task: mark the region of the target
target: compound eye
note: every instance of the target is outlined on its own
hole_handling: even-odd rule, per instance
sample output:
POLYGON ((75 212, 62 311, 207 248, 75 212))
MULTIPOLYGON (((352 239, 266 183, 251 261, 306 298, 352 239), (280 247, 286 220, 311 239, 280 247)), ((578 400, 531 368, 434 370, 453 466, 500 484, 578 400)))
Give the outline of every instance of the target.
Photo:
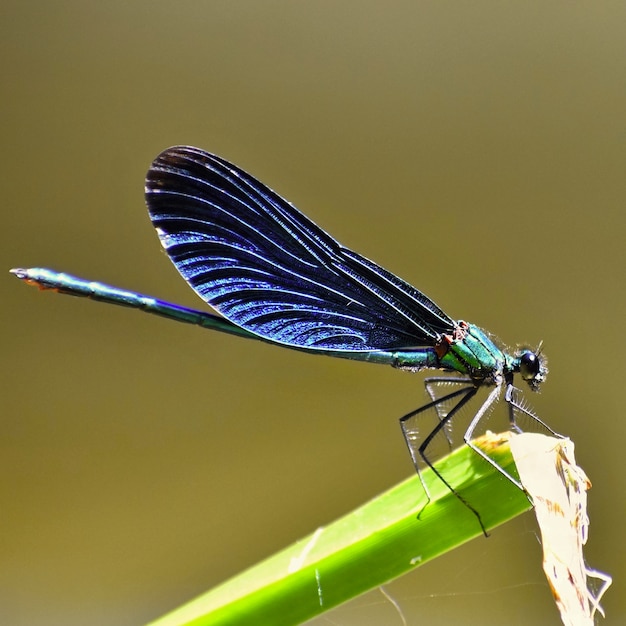
POLYGON ((540 367, 541 365, 539 357, 533 352, 528 351, 522 354, 520 358, 520 372, 523 379, 527 381, 535 379, 540 372, 540 367))

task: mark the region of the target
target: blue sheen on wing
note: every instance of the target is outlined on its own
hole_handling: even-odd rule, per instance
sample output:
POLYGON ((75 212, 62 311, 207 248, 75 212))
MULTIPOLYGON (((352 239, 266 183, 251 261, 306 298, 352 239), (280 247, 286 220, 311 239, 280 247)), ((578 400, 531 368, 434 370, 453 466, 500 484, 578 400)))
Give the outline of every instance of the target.
POLYGON ((271 341, 312 350, 355 351, 386 350, 433 345, 440 334, 452 332, 454 322, 429 299, 416 289, 367 259, 342 246, 269 188, 227 161, 196 148, 174 147, 163 152, 152 164, 146 179, 146 199, 151 219, 168 254, 180 273, 201 297, 228 319, 245 329, 271 341))

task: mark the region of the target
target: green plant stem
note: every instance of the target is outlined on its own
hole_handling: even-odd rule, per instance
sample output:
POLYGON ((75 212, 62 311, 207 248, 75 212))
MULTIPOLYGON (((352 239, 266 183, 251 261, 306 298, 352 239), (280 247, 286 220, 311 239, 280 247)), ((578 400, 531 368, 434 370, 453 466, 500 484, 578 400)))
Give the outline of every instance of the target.
MULTIPOLYGON (((483 533, 476 516, 455 497, 429 469, 422 474, 432 499, 428 502, 418 476, 411 477, 359 508, 190 602, 153 622, 148 626, 179 626, 285 624, 298 624, 373 588, 377 587, 483 533)), ((485 528, 490 529, 531 508, 525 494, 467 447, 463 446, 436 464, 438 468, 480 514, 485 528)), ((489 454, 507 471, 516 472, 507 442, 502 438, 486 441, 489 454)))

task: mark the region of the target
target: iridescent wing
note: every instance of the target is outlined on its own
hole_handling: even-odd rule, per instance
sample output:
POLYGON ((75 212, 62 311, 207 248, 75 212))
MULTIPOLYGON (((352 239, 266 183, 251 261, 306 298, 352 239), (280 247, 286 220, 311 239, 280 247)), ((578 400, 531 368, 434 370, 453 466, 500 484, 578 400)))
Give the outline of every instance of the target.
POLYGON ((433 345, 439 334, 452 332, 454 322, 428 298, 407 283, 360 255, 342 246, 277 194, 250 175, 219 157, 193 147, 172 147, 158 156, 149 169, 146 181, 146 199, 151 219, 172 262, 198 295, 229 320, 248 331, 273 342, 311 350, 356 351, 389 350, 433 345))

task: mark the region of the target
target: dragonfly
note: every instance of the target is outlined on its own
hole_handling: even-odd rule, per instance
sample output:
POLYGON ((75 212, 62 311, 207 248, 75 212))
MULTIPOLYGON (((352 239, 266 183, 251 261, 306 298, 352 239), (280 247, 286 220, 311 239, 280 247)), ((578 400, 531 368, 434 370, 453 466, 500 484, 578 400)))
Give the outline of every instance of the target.
POLYGON ((532 391, 538 391, 547 374, 546 360, 539 349, 525 347, 511 351, 499 345, 489 332, 463 320, 454 320, 419 290, 363 256, 343 246, 269 187, 225 159, 191 146, 176 146, 163 151, 153 162, 146 176, 145 195, 149 215, 167 254, 182 277, 219 315, 174 304, 148 296, 43 268, 10 270, 19 278, 41 288, 138 309, 173 320, 311 353, 386 365, 413 372, 431 369, 442 370, 448 375, 425 378, 425 387, 432 401, 400 418, 400 425, 414 465, 421 479, 420 468, 426 466, 476 515, 485 534, 480 515, 445 478, 429 458, 428 449, 435 438, 445 433, 452 420, 482 388, 490 391, 471 420, 463 438, 470 447, 523 491, 522 485, 472 442, 474 431, 496 401, 504 395, 511 430, 520 431, 517 419, 522 413, 553 433, 527 405, 513 381, 517 373, 532 391), (416 421, 426 412, 434 412, 437 418, 432 431, 420 439, 416 421))

